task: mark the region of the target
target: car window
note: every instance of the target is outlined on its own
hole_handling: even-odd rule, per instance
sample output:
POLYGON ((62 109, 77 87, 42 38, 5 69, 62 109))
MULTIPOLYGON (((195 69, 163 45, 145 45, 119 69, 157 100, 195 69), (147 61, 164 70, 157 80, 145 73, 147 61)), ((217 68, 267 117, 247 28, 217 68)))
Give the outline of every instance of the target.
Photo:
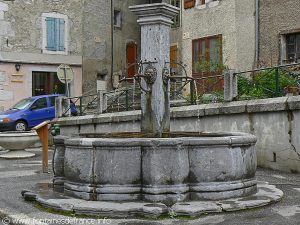
POLYGON ((21 110, 26 108, 35 100, 31 98, 27 98, 25 99, 24 99, 15 104, 11 109, 17 109, 21 110))
POLYGON ((47 102, 46 98, 41 98, 39 99, 35 102, 33 103, 32 107, 35 107, 35 109, 42 109, 47 107, 47 102))
POLYGON ((52 96, 54 97, 49 97, 50 104, 50 108, 51 107, 55 106, 55 98, 56 100, 57 96, 52 96))

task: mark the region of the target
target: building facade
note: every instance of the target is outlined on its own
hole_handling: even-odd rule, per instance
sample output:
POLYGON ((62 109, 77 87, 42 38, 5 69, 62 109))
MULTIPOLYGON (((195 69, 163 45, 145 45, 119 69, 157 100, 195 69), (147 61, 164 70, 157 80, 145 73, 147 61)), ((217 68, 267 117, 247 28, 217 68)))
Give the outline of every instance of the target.
POLYGON ((56 75, 57 67, 61 64, 67 64, 71 66, 74 72, 74 79, 70 84, 71 95, 81 95, 82 77, 82 19, 81 15, 82 5, 82 0, 48 1, 42 0, 37 3, 34 1, 8 1, 0 0, 0 107, 7 109, 22 98, 37 95, 56 93, 64 93, 64 86, 58 79, 56 75))
POLYGON ((83 93, 95 92, 98 90, 110 90, 116 87, 121 74, 125 74, 129 76, 133 76, 136 69, 134 65, 129 68, 127 68, 139 59, 140 45, 140 28, 137 22, 137 17, 129 11, 129 6, 139 4, 144 4, 146 0, 132 0, 128 1, 116 0, 107 1, 103 0, 88 0, 83 3, 83 50, 83 93))
POLYGON ((187 69, 189 74, 191 74, 195 77, 199 77, 200 68, 206 63, 217 63, 222 64, 232 69, 243 70, 252 69, 255 59, 255 1, 241 0, 183 0, 182 27, 182 60, 188 65, 187 69))
POLYGON ((259 50, 259 59, 260 63, 264 66, 273 66, 282 64, 300 62, 300 5, 298 0, 287 0, 283 2, 274 0, 260 0, 259 3, 259 50))

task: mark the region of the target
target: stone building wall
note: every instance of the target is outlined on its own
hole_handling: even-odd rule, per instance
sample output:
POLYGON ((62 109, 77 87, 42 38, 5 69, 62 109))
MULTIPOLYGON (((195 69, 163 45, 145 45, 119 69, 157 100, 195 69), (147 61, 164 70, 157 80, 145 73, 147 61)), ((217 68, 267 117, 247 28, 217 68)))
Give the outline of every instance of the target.
POLYGON ((67 0, 63 1, 43 0, 36 1, 32 0, 18 0, 11 2, 0 0, 0 19, 1 23, 0 30, 0 51, 11 52, 41 54, 42 44, 42 13, 46 13, 53 12, 67 15, 69 22, 69 55, 81 55, 82 49, 81 45, 82 33, 82 23, 81 18, 82 0, 67 0), (4 20, 1 20, 1 13, 2 15, 4 20), (3 14, 3 10, 1 8, 5 9, 3 14))
POLYGON ((81 65, 82 57, 82 0, 22 0, 8 1, 0 0, 0 108, 6 109, 10 107, 20 99, 31 96, 33 91, 33 78, 34 72, 45 72, 55 74, 57 67, 61 64, 67 64, 72 66, 75 76, 74 80, 71 84, 71 95, 76 96, 81 95, 82 77, 81 65), (65 18, 65 37, 64 44, 65 50, 60 52, 53 52, 47 51, 46 34, 46 17, 58 16, 65 18), (18 72, 15 67, 16 63, 20 65, 20 69, 18 72))
POLYGON ((268 66, 275 66, 282 63, 282 59, 283 60, 287 59, 285 54, 280 55, 283 53, 281 48, 284 43, 282 38, 285 34, 295 32, 300 32, 300 7, 299 0, 287 0, 283 1, 273 0, 260 0, 260 21, 259 25, 260 29, 259 52, 260 57, 259 58, 263 65, 268 66))
POLYGON ((222 53, 223 63, 232 69, 245 70, 252 68, 254 62, 255 52, 255 5, 254 1, 240 0, 228 0, 214 1, 204 5, 200 5, 198 0, 197 0, 195 7, 188 9, 183 9, 182 16, 182 33, 183 37, 182 46, 183 51, 182 56, 183 60, 188 66, 187 70, 190 75, 192 72, 192 40, 222 34, 222 53))
POLYGON ((106 89, 112 89, 113 83, 113 73, 117 72, 124 71, 127 65, 126 58, 126 44, 132 41, 137 43, 138 49, 137 53, 139 53, 140 45, 140 29, 136 21, 138 19, 129 11, 128 7, 132 5, 143 4, 146 0, 131 0, 129 1, 113 0, 113 10, 111 10, 111 1, 103 0, 89 0, 84 2, 83 23, 83 72, 84 76, 83 91, 85 92, 96 91, 97 85, 96 80, 106 81, 106 89), (112 11, 119 10, 121 14, 121 26, 113 28, 113 40, 112 37, 112 11), (113 51, 114 53, 112 58, 112 39, 113 41, 113 51))

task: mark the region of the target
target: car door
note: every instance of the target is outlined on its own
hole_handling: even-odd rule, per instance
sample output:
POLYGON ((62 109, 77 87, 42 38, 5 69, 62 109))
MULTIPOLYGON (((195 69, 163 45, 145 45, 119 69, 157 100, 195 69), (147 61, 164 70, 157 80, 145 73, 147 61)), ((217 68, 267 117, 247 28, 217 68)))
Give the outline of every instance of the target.
POLYGON ((50 96, 48 97, 49 103, 49 116, 48 120, 53 120, 55 117, 55 99, 59 96, 50 96))
POLYGON ((50 111, 48 107, 47 97, 43 97, 38 99, 31 105, 29 114, 28 115, 28 123, 30 127, 33 127, 37 125, 50 118, 50 111))

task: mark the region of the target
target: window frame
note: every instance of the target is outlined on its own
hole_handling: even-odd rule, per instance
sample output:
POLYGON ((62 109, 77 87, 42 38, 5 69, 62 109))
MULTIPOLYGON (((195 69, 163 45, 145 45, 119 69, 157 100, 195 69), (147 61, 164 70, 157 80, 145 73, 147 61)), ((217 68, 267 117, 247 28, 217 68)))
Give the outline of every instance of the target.
POLYGON ((122 27, 122 11, 119 9, 114 9, 114 28, 121 29, 122 27))
POLYGON ((68 44, 69 34, 69 23, 68 16, 66 15, 61 14, 57 13, 43 13, 42 16, 42 40, 43 38, 42 45, 42 52, 46 54, 56 54, 67 55, 68 53, 69 48, 68 44), (64 51, 56 50, 48 50, 47 47, 48 40, 47 35, 47 18, 63 19, 64 21, 65 26, 64 27, 64 51))
MULTIPOLYGON (((181 13, 179 13, 179 14, 175 16, 172 20, 173 21, 172 28, 176 28, 181 27, 181 13)), ((181 0, 169 0, 169 4, 177 7, 180 8, 180 12, 181 10, 181 0), (178 2, 178 7, 177 5, 178 2)))
POLYGON ((285 51, 286 51, 285 57, 288 62, 293 62, 298 63, 296 62, 300 61, 300 56, 298 59, 297 55, 300 55, 300 51, 299 49, 299 51, 297 51, 298 47, 300 49, 300 45, 300 40, 299 42, 297 41, 300 36, 300 32, 295 32, 297 33, 290 33, 285 35, 286 43, 285 51), (294 44, 292 44, 294 47, 294 57, 292 61, 289 57, 289 55, 293 53, 289 53, 289 46, 292 45, 288 43, 288 40, 287 42, 289 36, 294 36, 295 40, 294 39, 294 44))
MULTIPOLYGON (((204 55, 205 59, 205 61, 210 62, 209 51, 209 40, 213 39, 217 39, 219 41, 220 45, 220 50, 219 48, 220 54, 219 62, 222 63, 223 63, 223 45, 222 34, 218 34, 218 35, 209 36, 196 39, 192 40, 192 74, 193 78, 195 76, 209 75, 213 75, 215 73, 209 72, 198 72, 194 70, 195 59, 194 48, 195 44, 194 43, 198 42, 198 52, 199 54, 202 46, 201 43, 204 39, 205 43, 205 51, 206 51, 204 55)), ((200 62, 199 60, 198 62, 200 62)))

